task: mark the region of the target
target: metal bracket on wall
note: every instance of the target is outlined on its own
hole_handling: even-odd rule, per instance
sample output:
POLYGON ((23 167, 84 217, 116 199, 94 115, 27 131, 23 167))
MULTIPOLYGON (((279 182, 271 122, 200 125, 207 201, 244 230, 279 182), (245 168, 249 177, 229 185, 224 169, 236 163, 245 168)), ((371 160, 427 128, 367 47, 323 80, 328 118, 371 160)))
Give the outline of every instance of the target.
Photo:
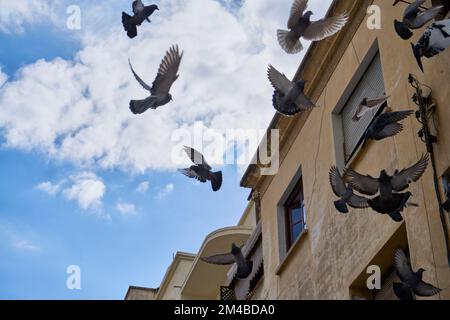
POLYGON ((430 119, 435 116, 436 105, 432 98, 432 88, 419 82, 415 75, 410 74, 408 80, 410 84, 415 90, 412 100, 417 106, 416 117, 422 127, 418 134, 419 138, 425 143, 427 150, 430 155, 432 165, 435 190, 437 200, 439 204, 440 216, 441 222, 446 240, 447 259, 450 267, 450 243, 448 225, 448 217, 443 207, 444 202, 440 190, 440 183, 437 171, 436 160, 433 147, 438 141, 438 137, 432 134, 431 133, 429 123, 430 119))

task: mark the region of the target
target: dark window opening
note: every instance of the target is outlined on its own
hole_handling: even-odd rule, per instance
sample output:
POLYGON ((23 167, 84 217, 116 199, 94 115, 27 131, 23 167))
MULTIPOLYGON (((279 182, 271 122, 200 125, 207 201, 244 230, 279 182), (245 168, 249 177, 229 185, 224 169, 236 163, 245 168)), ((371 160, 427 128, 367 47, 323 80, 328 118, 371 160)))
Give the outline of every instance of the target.
POLYGON ((286 234, 287 252, 297 240, 306 227, 306 213, 304 200, 303 187, 303 183, 301 177, 299 182, 292 193, 289 197, 285 204, 286 234))

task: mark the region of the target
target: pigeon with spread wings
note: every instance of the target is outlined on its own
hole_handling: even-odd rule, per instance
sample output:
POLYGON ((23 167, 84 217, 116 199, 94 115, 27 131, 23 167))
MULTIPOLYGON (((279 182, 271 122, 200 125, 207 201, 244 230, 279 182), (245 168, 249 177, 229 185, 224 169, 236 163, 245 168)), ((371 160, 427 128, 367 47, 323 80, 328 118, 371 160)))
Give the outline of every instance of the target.
POLYGON ((132 16, 122 11, 122 23, 125 30, 129 38, 135 38, 137 35, 137 26, 141 26, 144 21, 151 22, 149 18, 154 12, 154 11, 159 9, 157 5, 144 6, 141 0, 135 0, 132 5, 134 15, 132 16))
POLYGON ((329 178, 332 189, 336 196, 341 198, 334 202, 336 209, 340 212, 345 214, 349 212, 347 205, 353 208, 361 209, 368 208, 369 206, 367 199, 361 196, 354 194, 352 186, 346 186, 346 185, 337 167, 333 166, 330 170, 329 174, 329 178))
POLYGON ((355 113, 352 119, 354 122, 358 122, 364 115, 370 111, 374 110, 384 103, 389 99, 389 96, 388 96, 377 99, 372 99, 364 98, 358 106, 355 111, 355 113))
POLYGON ((359 192, 365 195, 373 196, 380 192, 380 196, 382 200, 387 200, 392 199, 393 192, 401 192, 407 189, 411 183, 419 180, 428 166, 429 158, 428 154, 425 154, 417 163, 410 167, 401 171, 396 171, 392 177, 384 170, 381 171, 379 178, 375 178, 369 175, 364 176, 349 168, 346 169, 344 174, 345 178, 352 187, 359 192))
POLYGON ((135 78, 144 89, 150 92, 151 96, 143 100, 130 100, 130 109, 133 114, 141 114, 150 109, 156 109, 172 101, 172 95, 169 93, 173 83, 179 78, 178 71, 183 55, 184 54, 179 52, 178 46, 172 46, 162 61, 159 68, 157 76, 151 87, 142 80, 135 72, 130 62, 130 68, 135 78))
POLYGON ((393 285, 394 292, 400 300, 414 300, 414 295, 422 297, 431 297, 441 292, 442 290, 430 284, 423 281, 423 274, 426 270, 421 268, 416 272, 413 271, 410 261, 402 249, 396 249, 394 257, 394 261, 396 272, 401 282, 395 282, 393 285))
POLYGON ((421 28, 440 14, 441 10, 445 7, 441 5, 433 7, 429 9, 425 9, 421 10, 421 6, 425 3, 425 0, 417 0, 412 3, 408 5, 404 12, 402 21, 395 20, 394 23, 395 29, 398 35, 404 40, 410 39, 413 35, 412 30, 421 28))
POLYGON ((224 254, 220 254, 208 257, 202 257, 201 260, 205 262, 210 264, 221 265, 231 265, 236 263, 237 267, 236 277, 240 279, 245 279, 249 276, 252 271, 253 267, 253 262, 245 259, 245 258, 240 247, 236 246, 233 242, 231 252, 224 254))
POLYGON ((316 21, 311 21, 310 18, 314 13, 310 11, 305 12, 308 5, 308 0, 295 0, 291 8, 290 15, 287 26, 289 30, 278 30, 277 32, 278 42, 285 52, 291 54, 295 54, 303 50, 303 46, 300 39, 303 38, 310 41, 320 41, 333 35, 342 29, 348 21, 349 15, 346 13, 316 21))
POLYGON ((273 97, 273 106, 279 113, 285 116, 291 117, 296 115, 302 111, 309 110, 315 107, 314 103, 306 96, 304 92, 306 81, 302 80, 291 82, 286 76, 270 65, 268 69, 268 77, 271 84, 275 90, 273 97))
POLYGON ((211 181, 212 189, 215 192, 221 189, 222 181, 222 172, 212 172, 212 168, 206 161, 201 153, 194 149, 186 146, 183 148, 191 160, 195 164, 188 168, 179 170, 181 173, 190 178, 196 179, 202 183, 206 183, 207 181, 211 181))
POLYGON ((414 110, 405 110, 407 111, 388 112, 382 114, 376 118, 374 122, 370 125, 365 134, 364 142, 363 147, 368 140, 374 140, 379 141, 387 138, 392 137, 398 134, 403 130, 403 126, 400 122, 408 117, 413 114, 414 114, 414 110))

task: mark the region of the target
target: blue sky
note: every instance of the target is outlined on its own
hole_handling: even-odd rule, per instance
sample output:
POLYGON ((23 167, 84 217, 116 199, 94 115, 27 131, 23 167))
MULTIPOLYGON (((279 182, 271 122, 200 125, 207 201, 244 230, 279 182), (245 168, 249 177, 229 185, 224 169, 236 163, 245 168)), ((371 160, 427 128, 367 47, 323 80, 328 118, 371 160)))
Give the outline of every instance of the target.
MULTIPOLYGON (((212 161, 214 167, 224 171, 224 183, 220 192, 212 193, 209 185, 201 185, 184 177, 175 170, 181 166, 171 160, 171 153, 177 146, 171 138, 178 129, 193 132, 200 123, 205 129, 215 129, 222 133, 229 129, 265 129, 274 113, 270 103, 272 91, 265 75, 268 63, 274 63, 290 76, 294 75, 302 56, 286 56, 277 45, 273 30, 284 26, 291 0, 216 1, 212 0, 170 0, 159 4, 161 12, 139 29, 139 37, 132 41, 124 35, 120 22, 120 11, 129 11, 130 1, 75 1, 21 0, 3 3, 0 24, 0 299, 123 299, 129 285, 158 287, 175 251, 196 252, 207 234, 219 228, 236 224, 247 205, 248 190, 238 187, 245 166, 225 165, 212 161), (160 111, 135 118, 128 110, 128 100, 146 95, 130 75, 126 58, 131 57, 136 68, 146 81, 152 81, 164 53, 172 43, 178 43, 185 52, 178 80, 173 89, 174 102, 160 111), (67 6, 74 4, 81 8, 82 30, 69 30, 65 27, 67 6), (70 264, 81 267, 81 290, 68 290, 66 269, 70 264)), ((329 4, 321 1, 312 4, 316 12, 324 12, 329 4)), ((197 140, 192 146, 199 148, 197 140)))

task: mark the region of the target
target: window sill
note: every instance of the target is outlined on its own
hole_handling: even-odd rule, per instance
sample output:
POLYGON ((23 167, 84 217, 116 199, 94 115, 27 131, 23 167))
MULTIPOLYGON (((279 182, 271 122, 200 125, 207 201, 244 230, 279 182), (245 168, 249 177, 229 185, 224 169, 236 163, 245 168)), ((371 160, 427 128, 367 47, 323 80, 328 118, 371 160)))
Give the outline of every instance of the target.
POLYGON ((291 261, 294 254, 300 246, 300 243, 303 243, 304 237, 305 239, 308 232, 308 229, 304 229, 297 240, 296 241, 289 250, 283 260, 277 268, 275 272, 276 275, 279 276, 290 262, 291 261))

